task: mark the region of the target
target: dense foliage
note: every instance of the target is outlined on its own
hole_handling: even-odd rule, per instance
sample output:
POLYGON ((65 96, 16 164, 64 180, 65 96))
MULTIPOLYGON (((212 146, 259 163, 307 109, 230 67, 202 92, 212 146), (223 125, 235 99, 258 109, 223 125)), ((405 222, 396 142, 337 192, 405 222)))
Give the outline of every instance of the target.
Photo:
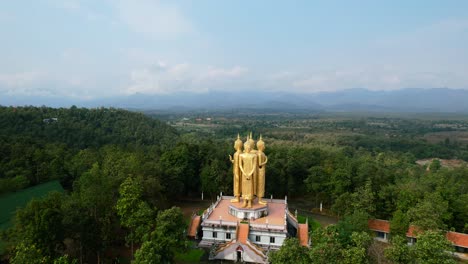
MULTIPOLYGON (((68 192, 64 194, 53 193, 43 199, 35 200, 17 212, 13 226, 4 236, 9 243, 11 260, 18 263, 26 256, 48 263, 65 263, 74 259, 92 262, 113 257, 110 250, 128 245, 137 263, 147 263, 149 258, 169 263, 173 261, 175 251, 184 247, 183 233, 185 222, 180 211, 175 208, 169 209, 178 198, 199 196, 201 192, 212 199, 221 191, 230 195, 232 188, 232 175, 228 154, 234 152, 233 142, 238 131, 244 136, 251 128, 257 137, 261 132, 266 143, 268 158, 266 196, 298 198, 307 200, 311 209, 322 203, 328 213, 338 216, 341 220, 337 226, 318 230, 311 236, 318 239, 310 250, 299 247, 296 240, 289 240, 284 249, 271 256, 273 263, 284 263, 285 258, 300 263, 319 262, 329 258, 344 263, 364 263, 369 260, 370 237, 366 232, 368 218, 388 219, 392 221, 392 235, 403 235, 409 224, 417 225, 423 230, 454 230, 468 233, 468 168, 464 165, 452 167, 443 166, 437 159, 426 165, 415 164, 417 158, 467 158, 468 149, 462 142, 447 140, 440 142, 430 142, 421 137, 421 133, 446 132, 454 128, 441 128, 434 121, 394 119, 324 119, 289 115, 272 117, 256 115, 226 120, 215 124, 190 124, 186 127, 169 120, 180 132, 162 122, 141 114, 117 109, 99 109, 28 107, 0 107, 0 195, 52 180, 59 180, 68 192), (134 244, 141 246, 134 252, 134 244)), ((406 252, 395 238, 395 250, 385 253, 396 261, 407 258, 408 254, 423 261, 430 250, 415 248, 413 252, 406 252)), ((442 121, 462 128, 465 122, 442 121)), ((436 235, 427 238, 437 240, 436 235)))

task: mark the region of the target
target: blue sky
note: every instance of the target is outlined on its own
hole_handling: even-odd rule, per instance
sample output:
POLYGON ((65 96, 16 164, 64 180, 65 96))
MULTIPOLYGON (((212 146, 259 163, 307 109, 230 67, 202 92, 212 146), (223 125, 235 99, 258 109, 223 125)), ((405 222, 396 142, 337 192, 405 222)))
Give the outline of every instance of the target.
POLYGON ((262 90, 306 92, 331 91, 353 88, 366 88, 372 90, 391 90, 405 88, 423 88, 444 87, 468 89, 468 1, 421 1, 417 0, 407 1, 311 1, 242 1, 196 0, 174 1, 140 0, 18 0, 0 2, 0 93, 14 95, 64 96, 82 98, 92 98, 139 93, 157 94, 162 93, 258 89, 262 90))

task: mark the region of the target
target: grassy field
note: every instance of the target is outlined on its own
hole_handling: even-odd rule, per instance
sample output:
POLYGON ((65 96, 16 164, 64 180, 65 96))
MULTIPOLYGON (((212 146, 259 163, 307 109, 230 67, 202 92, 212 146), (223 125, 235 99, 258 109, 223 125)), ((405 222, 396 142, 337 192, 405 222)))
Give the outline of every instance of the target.
POLYGON ((0 230, 8 228, 11 224, 11 219, 15 213, 17 209, 23 207, 33 198, 39 198, 45 196, 48 192, 56 191, 63 192, 63 188, 58 181, 53 181, 35 186, 16 192, 7 194, 0 196, 0 230))
POLYGON ((175 258, 175 262, 178 263, 182 264, 195 263, 200 263, 200 261, 204 253, 204 250, 194 248, 187 251, 188 252, 180 253, 176 254, 175 258))
MULTIPOLYGON (((54 191, 63 192, 64 190, 58 181, 53 181, 46 183, 35 186, 16 192, 7 194, 0 196, 0 231, 4 230, 11 226, 11 220, 15 213, 17 209, 25 206, 31 199, 35 198, 39 198, 44 196, 48 193, 54 191)), ((4 252, 6 247, 6 243, 0 239, 0 256, 4 252)))

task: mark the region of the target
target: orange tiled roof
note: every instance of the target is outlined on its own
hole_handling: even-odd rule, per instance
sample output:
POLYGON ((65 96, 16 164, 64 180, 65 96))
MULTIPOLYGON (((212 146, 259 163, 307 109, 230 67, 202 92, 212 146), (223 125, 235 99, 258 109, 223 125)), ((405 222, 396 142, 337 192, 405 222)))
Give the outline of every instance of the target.
MULTIPOLYGON (((468 234, 453 232, 452 233, 451 231, 446 233, 446 235, 447 239, 457 246, 468 248, 468 234)), ((368 222, 369 229, 379 231, 390 233, 390 225, 389 221, 385 220, 375 219, 369 219, 368 222)), ((407 237, 416 237, 418 230, 418 229, 415 225, 410 225, 406 234, 407 237)))
POLYGON ((408 230, 406 234, 407 237, 416 237, 417 234, 419 230, 418 229, 416 226, 410 225, 408 230))
POLYGON ((190 226, 189 225, 188 236, 191 237, 195 237, 197 233, 197 231, 201 221, 201 217, 199 216, 195 216, 192 220, 190 226))
POLYGON ((249 232, 249 224, 239 224, 237 237, 237 241, 241 242, 241 243, 245 244, 247 240, 249 232))
POLYGON ((461 233, 455 232, 447 232, 446 235, 447 239, 453 243, 455 245, 463 247, 468 248, 468 234, 461 233))
POLYGON ((390 231, 390 225, 389 221, 385 220, 375 219, 369 219, 368 222, 369 229, 373 230, 378 231, 389 233, 390 231))
POLYGON ((304 246, 308 246, 308 224, 299 224, 298 227, 298 234, 297 234, 301 245, 304 246))

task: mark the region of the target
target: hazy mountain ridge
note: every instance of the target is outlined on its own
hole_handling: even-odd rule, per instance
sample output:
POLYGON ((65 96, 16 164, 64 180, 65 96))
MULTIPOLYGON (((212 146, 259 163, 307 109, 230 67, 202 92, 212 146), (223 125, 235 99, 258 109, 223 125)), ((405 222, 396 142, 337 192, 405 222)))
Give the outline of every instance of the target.
POLYGON ((333 92, 305 93, 295 93, 262 91, 248 92, 244 91, 234 92, 181 93, 158 95, 136 94, 125 96, 119 96, 102 99, 90 100, 82 100, 70 98, 2 95, 0 99, 0 105, 44 105, 56 107, 67 107, 73 105, 85 107, 97 107, 101 106, 140 109, 167 109, 176 110, 205 109, 225 109, 240 108, 288 110, 333 111, 368 111, 391 112, 468 112, 468 90, 443 88, 424 89, 420 88, 410 88, 392 91, 372 91, 364 89, 351 89, 333 92))

